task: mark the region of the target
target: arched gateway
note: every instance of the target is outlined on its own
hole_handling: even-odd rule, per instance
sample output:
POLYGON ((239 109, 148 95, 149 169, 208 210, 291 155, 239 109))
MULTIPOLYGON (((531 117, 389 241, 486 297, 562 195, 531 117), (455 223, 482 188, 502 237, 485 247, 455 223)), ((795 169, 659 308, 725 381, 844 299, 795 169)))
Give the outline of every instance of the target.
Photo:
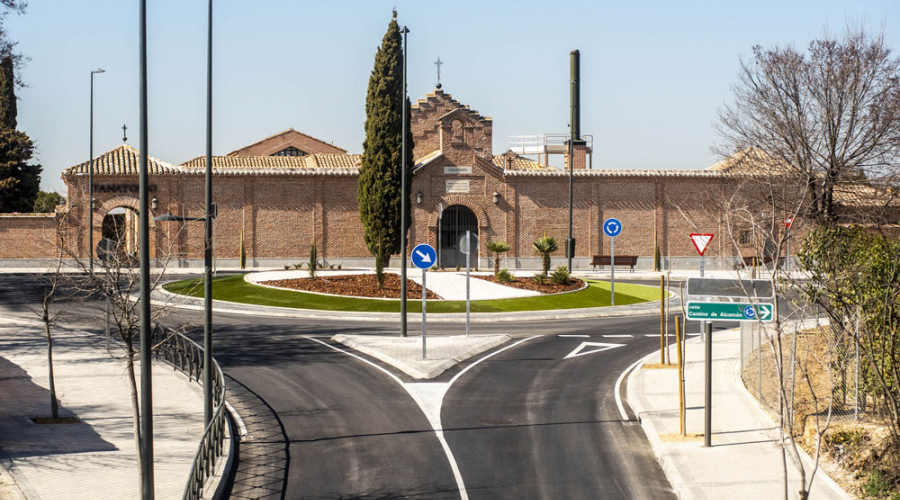
POLYGON ((443 211, 441 219, 441 229, 440 258, 441 266, 447 268, 464 267, 466 263, 466 256, 460 249, 460 242, 465 236, 467 231, 471 232, 473 239, 472 251, 469 255, 470 261, 470 267, 475 267, 477 263, 477 255, 478 219, 474 212, 468 207, 461 205, 452 205, 443 211))

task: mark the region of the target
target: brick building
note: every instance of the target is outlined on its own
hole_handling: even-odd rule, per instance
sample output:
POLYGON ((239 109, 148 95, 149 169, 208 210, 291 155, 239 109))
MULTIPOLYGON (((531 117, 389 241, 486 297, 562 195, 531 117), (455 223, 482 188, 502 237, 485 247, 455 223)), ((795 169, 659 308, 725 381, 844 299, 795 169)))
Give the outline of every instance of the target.
MULTIPOLYGON (((542 235, 556 236, 561 246, 568 232, 568 172, 510 151, 496 155, 492 149, 492 121, 438 89, 413 107, 411 125, 415 142, 411 208, 410 248, 419 242, 441 247, 441 261, 448 268, 464 263, 456 247, 459 237, 468 229, 480 237, 478 252, 480 267, 487 267, 490 257, 485 243, 504 239, 513 249, 506 254, 505 268, 539 267, 539 259, 530 243, 542 235)), ((213 159, 213 198, 219 207, 215 228, 215 255, 219 266, 237 266, 242 236, 249 267, 274 266, 304 262, 313 241, 326 264, 372 265, 373 260, 365 247, 357 203, 358 171, 362 157, 291 129, 213 159)), ((587 268, 593 255, 609 255, 610 242, 601 229, 602 220, 615 216, 625 228, 615 241, 616 255, 638 255, 638 268, 653 268, 654 237, 669 268, 695 267, 697 255, 688 236, 690 232, 726 233, 722 213, 710 209, 708 201, 722 195, 733 180, 744 174, 726 162, 699 170, 622 170, 590 168, 591 144, 576 147, 574 155, 574 233, 577 243, 574 268, 587 268)), ((67 204, 54 214, 0 217, 0 260, 9 265, 25 265, 54 256, 53 229, 64 214, 69 241, 83 257, 87 255, 87 231, 93 226, 95 243, 108 236, 103 228, 108 216, 125 210, 127 231, 133 231, 132 214, 138 208, 137 175, 139 152, 125 143, 94 159, 95 214, 91 225, 87 219, 88 162, 66 169, 62 176, 68 187, 67 204)), ((149 157, 151 216, 169 213, 189 217, 203 216, 205 155, 176 165, 149 157)), ((151 257, 171 256, 181 265, 202 265, 203 224, 198 223, 150 222, 151 257)), ((707 252, 711 265, 729 266, 742 251, 724 237, 718 237, 707 252)), ((562 249, 555 254, 554 265, 565 261, 562 249)))

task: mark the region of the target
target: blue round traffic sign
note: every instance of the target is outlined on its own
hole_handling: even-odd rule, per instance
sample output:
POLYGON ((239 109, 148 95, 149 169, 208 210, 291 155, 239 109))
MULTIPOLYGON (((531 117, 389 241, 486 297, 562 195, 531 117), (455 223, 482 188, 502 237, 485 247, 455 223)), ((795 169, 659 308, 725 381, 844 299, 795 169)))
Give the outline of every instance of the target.
POLYGON ((420 244, 412 249, 411 258, 412 262, 417 268, 424 269, 428 269, 434 266, 436 262, 436 251, 431 245, 425 244, 420 244))
POLYGON ((756 313, 755 308, 751 305, 749 305, 744 308, 743 313, 746 318, 750 319, 754 319, 756 315, 756 313))
POLYGON ((604 222, 603 226, 603 230, 606 235, 610 237, 614 237, 619 235, 622 230, 622 224, 618 219, 614 218, 609 218, 604 222))

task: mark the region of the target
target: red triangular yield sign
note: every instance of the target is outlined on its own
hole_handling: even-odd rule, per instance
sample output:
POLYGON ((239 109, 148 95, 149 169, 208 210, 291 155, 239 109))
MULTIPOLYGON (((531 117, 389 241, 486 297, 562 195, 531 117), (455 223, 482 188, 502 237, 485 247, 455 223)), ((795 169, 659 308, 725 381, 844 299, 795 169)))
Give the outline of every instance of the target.
POLYGON ((703 256, 709 244, 715 235, 711 234, 701 234, 693 233, 689 235, 700 256, 703 256))

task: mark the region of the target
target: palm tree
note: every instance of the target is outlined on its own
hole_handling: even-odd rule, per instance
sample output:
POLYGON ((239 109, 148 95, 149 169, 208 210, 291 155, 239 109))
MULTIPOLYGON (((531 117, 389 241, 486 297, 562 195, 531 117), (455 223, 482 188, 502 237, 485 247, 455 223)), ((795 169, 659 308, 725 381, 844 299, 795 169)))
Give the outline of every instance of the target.
POLYGON ((489 251, 494 253, 494 261, 493 272, 495 276, 499 273, 499 269, 500 255, 505 252, 509 251, 511 248, 506 242, 502 241, 495 241, 487 243, 487 248, 489 251))
POLYGON ((541 254, 542 258, 543 270, 542 274, 545 276, 548 274, 551 262, 550 254, 558 250, 558 244, 556 239, 551 236, 544 236, 539 238, 533 242, 533 247, 541 254))

